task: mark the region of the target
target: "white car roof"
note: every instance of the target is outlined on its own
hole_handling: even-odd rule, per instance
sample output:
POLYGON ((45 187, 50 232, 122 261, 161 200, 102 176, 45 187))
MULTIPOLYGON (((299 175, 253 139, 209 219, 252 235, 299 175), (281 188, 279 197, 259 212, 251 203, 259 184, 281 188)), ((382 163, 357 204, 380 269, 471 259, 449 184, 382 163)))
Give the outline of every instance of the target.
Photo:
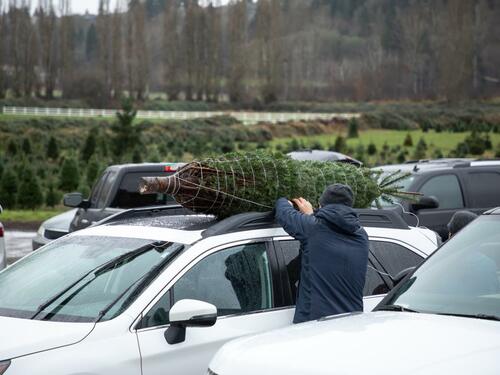
POLYGON ((308 322, 269 332, 236 340, 225 345, 216 355, 210 365, 210 369, 218 375, 251 375, 258 374, 291 375, 313 374, 318 375, 351 374, 500 374, 500 326, 499 322, 467 318, 398 312, 374 312, 342 316, 335 316, 324 320, 308 322))
MULTIPOLYGON (((175 242, 184 244, 191 245, 203 238, 202 236, 203 230, 184 230, 150 226, 122 225, 100 225, 75 232, 71 235, 82 236, 102 236, 136 238, 175 242)), ((390 239, 402 242, 427 255, 430 255, 435 250, 437 246, 435 233, 427 229, 421 228, 398 229, 369 227, 364 227, 371 239, 390 239)), ((216 236, 213 238, 227 237, 228 242, 233 241, 255 238, 282 236, 290 236, 281 228, 268 228, 264 229, 256 229, 249 231, 240 231, 228 233, 216 236)))

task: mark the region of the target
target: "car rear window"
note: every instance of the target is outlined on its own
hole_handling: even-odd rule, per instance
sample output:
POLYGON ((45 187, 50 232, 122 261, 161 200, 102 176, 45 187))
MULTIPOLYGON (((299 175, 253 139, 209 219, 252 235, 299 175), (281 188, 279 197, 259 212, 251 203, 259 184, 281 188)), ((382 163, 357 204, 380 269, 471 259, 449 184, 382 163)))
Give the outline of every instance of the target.
POLYGON ((167 176, 173 174, 173 172, 131 172, 124 175, 114 198, 110 206, 116 208, 121 208, 126 209, 131 208, 171 204, 175 202, 174 198, 170 195, 160 193, 146 194, 139 194, 139 186, 141 177, 167 176))
POLYGON ((470 172, 468 175, 468 190, 470 194, 471 204, 473 208, 486 208, 500 206, 500 173, 496 172, 470 172))

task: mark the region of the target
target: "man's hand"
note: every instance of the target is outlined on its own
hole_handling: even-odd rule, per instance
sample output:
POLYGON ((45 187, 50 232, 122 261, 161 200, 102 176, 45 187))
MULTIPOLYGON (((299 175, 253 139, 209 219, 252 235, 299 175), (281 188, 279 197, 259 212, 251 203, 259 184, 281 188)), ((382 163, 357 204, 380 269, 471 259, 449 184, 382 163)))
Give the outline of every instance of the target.
POLYGON ((301 213, 308 215, 312 215, 314 211, 311 203, 303 198, 301 197, 299 198, 293 199, 293 201, 298 208, 301 213))

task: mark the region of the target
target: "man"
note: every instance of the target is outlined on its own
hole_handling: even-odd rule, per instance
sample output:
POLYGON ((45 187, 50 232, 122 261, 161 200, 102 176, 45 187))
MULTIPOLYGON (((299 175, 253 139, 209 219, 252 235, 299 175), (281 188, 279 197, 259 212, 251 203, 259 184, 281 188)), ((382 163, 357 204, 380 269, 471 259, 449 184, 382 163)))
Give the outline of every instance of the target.
POLYGON ((358 216, 352 207, 354 199, 352 190, 348 186, 340 184, 329 185, 320 198, 320 209, 314 212, 311 203, 302 198, 293 199, 299 211, 294 209, 292 203, 285 198, 280 198, 276 203, 276 219, 286 232, 301 242, 302 248, 302 253, 300 279, 295 314, 293 322, 298 323, 317 319, 324 316, 363 310, 363 291, 367 267, 369 246, 368 237, 365 231, 361 226, 358 216))
POLYGON ((469 211, 463 210, 455 212, 450 221, 447 225, 449 233, 449 239, 453 236, 466 226, 471 222, 479 216, 469 211))

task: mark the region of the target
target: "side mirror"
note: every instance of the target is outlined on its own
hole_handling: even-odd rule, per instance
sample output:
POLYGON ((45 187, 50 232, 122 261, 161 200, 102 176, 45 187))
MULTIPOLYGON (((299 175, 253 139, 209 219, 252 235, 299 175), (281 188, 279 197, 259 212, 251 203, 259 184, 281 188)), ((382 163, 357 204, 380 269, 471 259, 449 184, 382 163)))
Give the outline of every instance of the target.
POLYGON ((394 287, 400 283, 405 277, 414 271, 416 267, 410 267, 400 271, 393 279, 394 287))
POLYGON ((217 318, 217 308, 212 304, 201 301, 188 299, 184 299, 179 301, 172 306, 169 313, 170 327, 166 330, 164 335, 167 342, 172 345, 184 342, 185 339, 186 327, 209 327, 215 325, 217 318))
POLYGON ((422 196, 417 203, 412 203, 411 207, 413 211, 418 211, 422 209, 434 209, 439 207, 439 203, 437 199, 433 196, 422 196))
POLYGON ((85 209, 89 207, 89 201, 83 199, 83 195, 78 192, 74 192, 76 193, 71 193, 65 194, 63 200, 63 204, 68 207, 77 208, 85 208, 85 209))

